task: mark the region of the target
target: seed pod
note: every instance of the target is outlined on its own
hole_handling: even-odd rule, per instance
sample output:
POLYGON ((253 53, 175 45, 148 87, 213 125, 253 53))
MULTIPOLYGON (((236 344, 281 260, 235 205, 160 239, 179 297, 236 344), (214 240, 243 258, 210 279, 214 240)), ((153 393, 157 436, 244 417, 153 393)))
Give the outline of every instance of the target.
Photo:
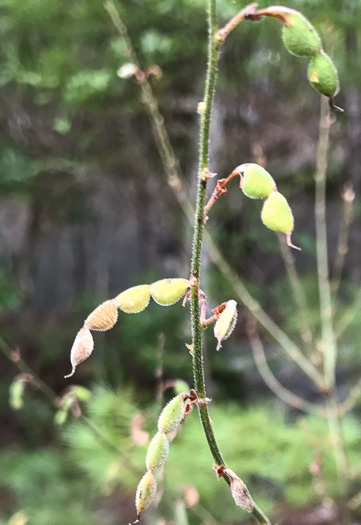
POLYGON ((322 52, 312 58, 308 68, 308 78, 311 85, 322 94, 331 97, 335 95, 338 90, 338 73, 330 57, 326 53, 322 52))
POLYGON ((23 399, 24 392, 26 384, 22 379, 16 378, 15 379, 10 386, 9 393, 9 404, 12 409, 17 411, 22 409, 24 404, 23 399))
POLYGON ((231 469, 225 468, 223 473, 229 478, 230 482, 230 486, 233 498, 237 506, 239 506, 243 509, 252 514, 253 508, 253 501, 251 496, 245 484, 231 469))
POLYGON ((147 469, 152 471, 153 473, 158 471, 165 463, 168 456, 169 450, 169 443, 166 435, 162 432, 158 432, 153 438, 149 446, 146 458, 146 465, 147 469))
POLYGON ((163 432, 167 434, 173 431, 178 427, 181 422, 183 418, 185 405, 184 394, 180 394, 175 397, 165 406, 160 415, 158 422, 158 428, 159 432, 163 432))
POLYGON ((287 21, 283 27, 282 34, 282 38, 285 46, 290 53, 298 57, 313 56, 321 51, 322 47, 321 40, 316 30, 305 17, 296 11, 287 14, 287 21))
POLYGON ((183 297, 189 286, 188 280, 181 278, 174 278, 172 279, 166 279, 160 280, 154 283, 150 287, 150 293, 154 300, 159 304, 163 306, 168 306, 173 304, 183 297))
POLYGON ((118 316, 118 312, 117 305, 114 300, 108 300, 100 305, 89 315, 85 321, 85 326, 91 330, 101 331, 105 331, 111 329, 115 324, 117 320, 118 316))
POLYGON ((228 338, 231 334, 235 326, 237 319, 237 304, 235 300, 231 300, 226 303, 225 308, 220 315, 215 324, 214 329, 214 334, 218 341, 216 349, 218 351, 222 345, 222 341, 228 338))
POLYGON ((265 226, 272 230, 286 234, 287 245, 292 248, 299 250, 302 249, 292 244, 291 238, 294 225, 294 220, 292 212, 285 197, 277 191, 271 193, 264 203, 261 214, 261 219, 265 226))
POLYGON ((70 374, 64 377, 66 378, 71 377, 74 373, 77 365, 81 363, 85 360, 90 356, 92 352, 94 347, 94 342, 90 330, 84 325, 78 333, 74 341, 71 351, 70 358, 72 366, 72 370, 70 374))
POLYGON ((250 198, 256 199, 265 198, 273 191, 275 190, 276 186, 274 179, 272 177, 265 169, 254 163, 242 164, 239 168, 238 167, 240 174, 244 174, 241 180, 241 187, 244 194, 250 198))
POLYGON ((150 285, 139 285, 134 287, 133 287, 126 290, 117 296, 114 300, 119 308, 126 313, 138 313, 145 309, 148 305, 150 300, 150 285))
POLYGON ((147 509, 153 501, 157 488, 157 484, 152 472, 148 471, 142 478, 139 483, 137 488, 135 501, 138 518, 139 520, 140 513, 147 509))
POLYGON ((272 230, 284 233, 292 232, 294 225, 294 221, 292 212, 285 197, 277 191, 271 193, 264 203, 261 214, 261 219, 265 226, 272 230))

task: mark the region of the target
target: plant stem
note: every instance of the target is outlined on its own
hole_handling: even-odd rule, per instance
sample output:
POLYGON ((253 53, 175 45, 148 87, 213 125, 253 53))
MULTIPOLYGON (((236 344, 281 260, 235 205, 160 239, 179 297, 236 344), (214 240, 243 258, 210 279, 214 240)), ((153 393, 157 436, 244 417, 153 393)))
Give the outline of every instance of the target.
POLYGON ((326 398, 326 402, 327 416, 329 428, 329 433, 331 440, 331 445, 333 450, 335 461, 339 485, 341 494, 344 495, 348 493, 349 477, 349 472, 346 454, 345 451, 340 419, 338 408, 337 401, 333 393, 329 393, 326 398))
MULTIPOLYGON (((205 220, 204 216, 207 182, 203 176, 204 171, 208 166, 209 134, 212 103, 217 72, 218 58, 218 46, 214 37, 217 28, 216 9, 215 0, 208 0, 208 15, 209 33, 207 77, 201 119, 201 129, 197 199, 194 228, 193 251, 191 272, 194 284, 191 289, 192 342, 193 346, 193 371, 195 387, 198 397, 202 398, 206 397, 204 373, 202 342, 202 328, 200 318, 200 308, 198 295, 200 279, 201 259, 202 244, 205 220)), ((218 466, 225 463, 216 442, 208 413, 207 407, 199 408, 202 425, 213 456, 218 466)))
POLYGON ((246 327, 247 332, 257 368, 259 372, 266 384, 282 401, 295 408, 322 418, 326 418, 327 416, 325 411, 317 405, 309 402, 300 397, 289 390, 282 385, 275 376, 268 364, 263 344, 257 330, 256 322, 250 317, 246 327))
MULTIPOLYGON (((199 161, 198 185, 196 211, 195 215, 191 272, 191 312, 193 355, 193 372, 195 388, 198 396, 203 399, 206 395, 202 341, 202 330, 200 315, 200 307, 198 295, 200 280, 202 245, 205 221, 204 211, 206 200, 207 179, 206 175, 208 171, 209 135, 212 105, 215 88, 218 64, 219 44, 216 39, 217 25, 216 0, 208 0, 208 25, 209 29, 208 62, 206 84, 204 98, 201 108, 201 127, 199 161)), ((225 464, 214 435, 207 407, 198 407, 200 418, 205 435, 214 460, 218 467, 225 464)), ((258 506, 254 503, 253 515, 260 524, 270 525, 270 521, 258 506)))
POLYGON ((336 340, 334 335, 331 290, 329 274, 326 216, 326 188, 327 158, 329 146, 330 114, 329 105, 323 96, 321 102, 321 110, 317 156, 317 165, 315 177, 315 203, 316 237, 317 264, 320 301, 322 338, 325 382, 328 388, 326 395, 326 406, 330 437, 334 454, 340 489, 342 493, 347 492, 349 474, 337 403, 335 395, 335 379, 337 352, 336 340))
POLYGON ((337 355, 337 351, 332 322, 332 301, 329 274, 327 236, 326 217, 326 187, 327 157, 329 145, 330 113, 329 107, 326 99, 322 96, 321 103, 321 110, 317 156, 317 164, 315 176, 315 209, 316 231, 316 240, 318 283, 320 300, 322 341, 323 347, 325 381, 329 390, 333 390, 335 383, 335 372, 337 355))

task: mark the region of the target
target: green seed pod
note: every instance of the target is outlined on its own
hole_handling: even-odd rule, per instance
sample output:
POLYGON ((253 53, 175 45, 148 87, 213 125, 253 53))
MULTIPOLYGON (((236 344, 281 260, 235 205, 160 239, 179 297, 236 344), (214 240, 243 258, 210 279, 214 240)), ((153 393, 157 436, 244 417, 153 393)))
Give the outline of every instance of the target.
POLYGON ((133 287, 126 290, 117 296, 114 300, 119 308, 126 313, 136 313, 140 312, 145 309, 148 305, 150 300, 150 285, 139 285, 134 287, 133 287))
POLYGON ((328 55, 322 52, 312 58, 309 65, 308 72, 308 79, 311 85, 323 95, 331 97, 335 95, 338 90, 338 73, 332 61, 328 55))
POLYGON ((152 472, 148 471, 142 478, 139 483, 137 488, 135 501, 137 513, 139 518, 140 513, 147 509, 153 501, 157 488, 157 484, 152 472))
POLYGON ((185 404, 184 395, 180 394, 175 397, 165 406, 160 415, 158 422, 158 428, 159 432, 163 432, 167 434, 175 430, 179 425, 183 419, 185 404))
POLYGON ((188 280, 181 278, 174 278, 172 279, 166 279, 160 280, 154 283, 150 287, 150 293, 154 300, 159 304, 163 306, 168 306, 173 304, 183 297, 189 286, 188 280))
POLYGON ((9 404, 12 409, 17 411, 22 409, 24 404, 23 400, 23 396, 26 384, 23 380, 15 378, 14 382, 10 385, 9 394, 9 404))
POLYGON ((321 51, 322 47, 321 40, 317 32, 307 19, 302 15, 296 11, 287 15, 287 23, 283 26, 282 37, 285 46, 290 53, 298 57, 313 56, 321 51))
POLYGON ((149 446, 146 458, 146 465, 147 469, 152 471, 153 473, 158 471, 165 463, 168 456, 169 450, 169 443, 166 435, 162 432, 158 432, 153 438, 149 446))
POLYGON ((277 191, 271 193, 264 203, 261 214, 261 219, 265 226, 272 230, 284 233, 292 232, 294 225, 293 215, 287 201, 283 195, 277 191))
POLYGON ((244 194, 249 197, 255 199, 266 198, 271 192, 275 190, 276 186, 274 179, 272 177, 265 169, 258 165, 253 163, 247 163, 249 164, 244 164, 239 167, 240 173, 244 175, 241 180, 241 187, 244 194))
POLYGON ((228 338, 231 334, 234 329, 237 319, 237 303, 234 299, 227 302, 227 303, 225 308, 220 315, 214 326, 214 334, 218 341, 216 349, 218 351, 222 345, 222 341, 228 338))
POLYGON ((118 311, 116 302, 113 300, 108 300, 100 305, 89 315, 85 321, 85 326, 91 330, 101 331, 105 331, 111 329, 115 324, 117 320, 118 316, 118 311))

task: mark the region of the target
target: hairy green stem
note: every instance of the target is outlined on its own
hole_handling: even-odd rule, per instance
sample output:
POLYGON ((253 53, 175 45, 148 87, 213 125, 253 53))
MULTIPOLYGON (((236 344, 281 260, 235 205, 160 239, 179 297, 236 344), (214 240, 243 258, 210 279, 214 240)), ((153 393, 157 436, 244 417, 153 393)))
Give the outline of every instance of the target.
MULTIPOLYGON (((205 223, 204 212, 206 201, 207 177, 208 171, 209 135, 211 118, 212 104, 215 88, 217 73, 219 49, 219 44, 216 39, 217 25, 216 0, 208 0, 208 20, 209 34, 207 75, 204 99, 199 108, 201 119, 200 148, 197 198, 194 228, 191 274, 191 310, 193 357, 193 372, 195 388, 198 396, 203 399, 206 395, 202 340, 202 328, 200 320, 200 307, 198 297, 198 293, 200 281, 201 261, 203 236, 205 223)), ((215 463, 219 466, 225 463, 215 438, 207 407, 199 407, 199 415, 206 438, 215 463)), ((259 523, 266 525, 270 525, 270 521, 258 506, 254 504, 253 514, 259 523)))

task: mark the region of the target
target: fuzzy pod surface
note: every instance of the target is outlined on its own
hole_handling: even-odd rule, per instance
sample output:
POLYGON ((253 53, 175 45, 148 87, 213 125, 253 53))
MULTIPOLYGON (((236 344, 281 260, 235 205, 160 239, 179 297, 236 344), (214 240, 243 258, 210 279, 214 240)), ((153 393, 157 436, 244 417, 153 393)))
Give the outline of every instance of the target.
POLYGON ((295 56, 302 57, 313 56, 321 51, 322 47, 321 39, 313 26, 301 13, 296 12, 294 13, 287 14, 288 23, 283 26, 282 35, 283 42, 288 51, 295 56))
POLYGON ((150 293, 152 297, 159 305, 166 306, 172 305, 178 301, 183 297, 187 290, 189 286, 188 280, 181 278, 171 278, 169 279, 163 279, 156 282, 150 285, 150 293))
POLYGON ((290 207, 285 197, 277 191, 276 192, 271 193, 264 203, 261 214, 261 219, 265 226, 274 231, 285 233, 293 232, 294 222, 293 214, 290 207))
POLYGON ((167 434, 173 431, 178 427, 181 422, 183 418, 185 405, 185 401, 183 395, 179 394, 171 400, 169 402, 164 408, 161 413, 158 420, 158 428, 159 432, 163 432, 167 434))
POLYGON ((84 325, 79 331, 74 341, 70 354, 70 359, 72 366, 72 372, 67 376, 65 378, 72 376, 74 374, 76 367, 90 356, 92 352, 94 347, 94 343, 93 338, 90 331, 88 327, 84 325))
POLYGON ((150 299, 150 285, 139 285, 128 289, 118 295, 114 300, 117 305, 123 312, 128 313, 138 313, 144 310, 148 306, 150 299))
POLYGON ((147 471, 140 481, 137 488, 135 502, 138 515, 149 507, 153 500, 156 493, 157 488, 157 484, 153 474, 151 471, 147 471))
POLYGON ((214 329, 214 334, 218 342, 217 347, 217 351, 221 348, 222 342, 230 336, 233 331, 236 324, 237 318, 237 303, 234 299, 227 302, 227 303, 225 308, 220 315, 215 324, 214 329))
POLYGON ((156 472, 161 469, 164 465, 168 456, 169 452, 169 442, 167 437, 164 432, 157 432, 153 438, 150 444, 147 452, 146 461, 146 465, 147 469, 153 471, 151 472, 156 472))
POLYGON ((243 168, 243 176, 241 186, 243 193, 250 198, 257 199, 266 198, 275 189, 276 185, 274 180, 270 174, 262 167, 257 164, 253 163, 245 164, 240 168, 243 168))
POLYGON ((313 57, 308 68, 308 80, 313 87, 322 94, 326 96, 332 96, 337 93, 339 84, 337 71, 331 59, 326 53, 322 52, 313 57))
POLYGON ((118 315, 118 310, 117 305, 114 300, 108 300, 100 305, 89 315, 85 321, 85 326, 91 330, 100 331, 105 331, 110 329, 114 326, 117 321, 118 315))

